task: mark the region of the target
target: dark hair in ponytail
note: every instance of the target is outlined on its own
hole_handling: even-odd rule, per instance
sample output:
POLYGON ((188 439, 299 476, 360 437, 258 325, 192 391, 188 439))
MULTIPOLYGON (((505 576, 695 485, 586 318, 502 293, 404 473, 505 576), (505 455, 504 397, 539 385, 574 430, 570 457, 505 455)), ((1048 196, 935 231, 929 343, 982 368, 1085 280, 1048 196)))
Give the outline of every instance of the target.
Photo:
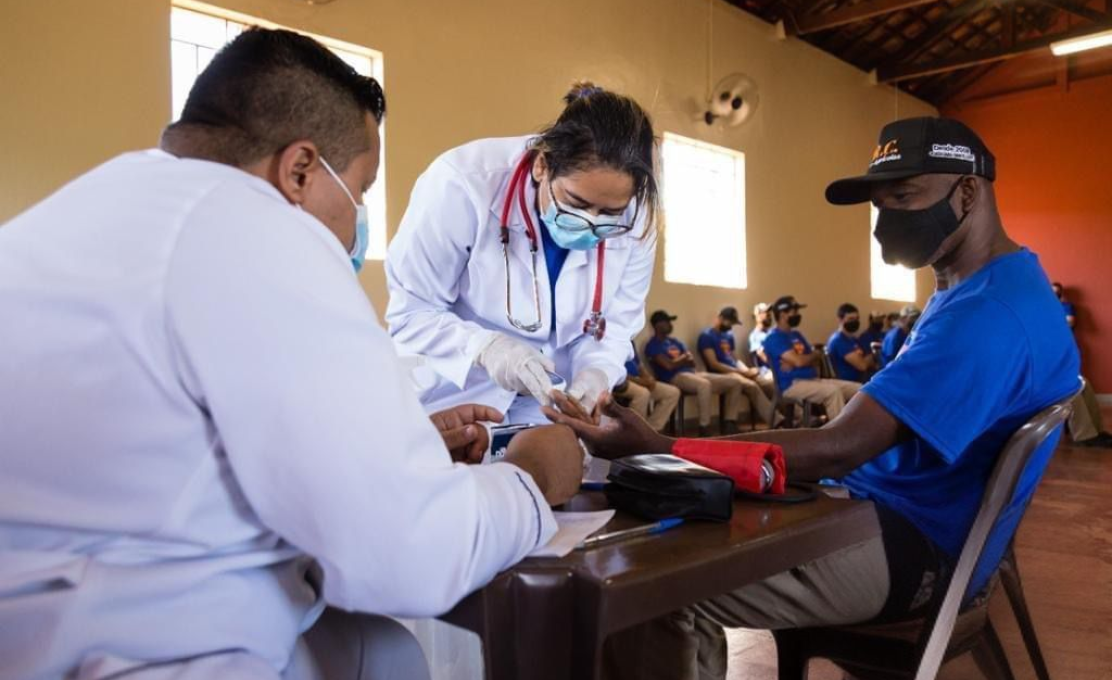
POLYGON ((640 209, 646 213, 646 235, 655 223, 659 208, 659 193, 654 156, 656 140, 650 118, 640 105, 631 98, 608 91, 589 82, 578 82, 564 97, 566 107, 555 123, 543 130, 533 144, 534 149, 543 153, 552 177, 564 176, 573 172, 602 167, 610 168, 631 175, 634 186, 634 197, 640 209))

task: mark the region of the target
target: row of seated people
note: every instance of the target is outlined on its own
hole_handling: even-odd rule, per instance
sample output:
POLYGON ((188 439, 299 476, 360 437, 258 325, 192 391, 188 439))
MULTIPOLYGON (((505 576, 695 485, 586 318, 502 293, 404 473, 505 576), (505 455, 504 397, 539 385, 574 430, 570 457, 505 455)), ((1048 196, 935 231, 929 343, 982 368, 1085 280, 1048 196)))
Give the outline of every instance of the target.
POLYGON ((910 304, 898 314, 871 314, 869 328, 860 333, 859 309, 847 302, 838 308, 839 325, 825 345, 832 374, 823 376, 821 363, 823 345, 813 346, 797 328, 803 318, 799 311, 807 306, 785 295, 770 305, 760 302, 754 309, 754 328, 748 339, 752 366, 737 357, 737 342, 732 329, 741 324, 736 308, 727 306, 720 311, 715 324, 700 332, 696 349, 706 370, 698 370, 696 356, 672 335, 675 316, 659 309, 649 317, 654 334, 644 346, 645 368, 634 347, 634 356, 627 364, 628 379, 615 390, 615 395, 643 416, 658 430, 666 428, 683 394, 696 396, 699 436, 709 435, 712 397, 722 396, 723 434, 737 433, 739 416, 747 416, 755 425, 757 417, 769 427, 777 427, 784 418, 774 407, 777 389, 788 400, 821 404, 828 418, 835 417, 865 381, 900 350, 920 312, 910 304))

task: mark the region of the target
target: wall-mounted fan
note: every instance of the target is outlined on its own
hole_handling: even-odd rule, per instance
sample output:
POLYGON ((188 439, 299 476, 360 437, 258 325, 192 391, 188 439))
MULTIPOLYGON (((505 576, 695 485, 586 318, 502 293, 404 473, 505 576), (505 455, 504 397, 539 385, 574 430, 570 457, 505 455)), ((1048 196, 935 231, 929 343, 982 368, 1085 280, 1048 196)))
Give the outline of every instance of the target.
POLYGON ((703 118, 707 125, 721 123, 730 128, 741 125, 751 118, 759 103, 758 87, 752 79, 741 73, 734 73, 724 78, 717 83, 709 96, 703 118))

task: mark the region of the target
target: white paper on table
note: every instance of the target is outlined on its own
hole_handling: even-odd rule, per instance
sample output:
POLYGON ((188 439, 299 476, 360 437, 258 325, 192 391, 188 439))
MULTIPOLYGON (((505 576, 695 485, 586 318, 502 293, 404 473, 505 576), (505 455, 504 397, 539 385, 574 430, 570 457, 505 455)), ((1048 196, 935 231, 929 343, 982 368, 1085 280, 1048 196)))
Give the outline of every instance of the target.
POLYGON ((615 514, 614 509, 591 512, 568 512, 554 511, 554 515, 558 526, 558 531, 548 543, 533 550, 528 556, 532 557, 562 557, 568 554, 580 543, 590 535, 597 531, 607 524, 615 514))

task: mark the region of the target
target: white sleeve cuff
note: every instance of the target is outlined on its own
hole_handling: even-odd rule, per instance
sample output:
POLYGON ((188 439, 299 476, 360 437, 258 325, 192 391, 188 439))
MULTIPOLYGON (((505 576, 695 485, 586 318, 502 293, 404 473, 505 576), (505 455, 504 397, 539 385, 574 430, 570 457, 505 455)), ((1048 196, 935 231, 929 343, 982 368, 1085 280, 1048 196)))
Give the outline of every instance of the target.
POLYGON ((464 349, 450 357, 436 357, 426 356, 426 364, 444 378, 454 384, 459 388, 463 389, 468 375, 478 356, 498 332, 487 330, 476 332, 471 334, 464 349))

